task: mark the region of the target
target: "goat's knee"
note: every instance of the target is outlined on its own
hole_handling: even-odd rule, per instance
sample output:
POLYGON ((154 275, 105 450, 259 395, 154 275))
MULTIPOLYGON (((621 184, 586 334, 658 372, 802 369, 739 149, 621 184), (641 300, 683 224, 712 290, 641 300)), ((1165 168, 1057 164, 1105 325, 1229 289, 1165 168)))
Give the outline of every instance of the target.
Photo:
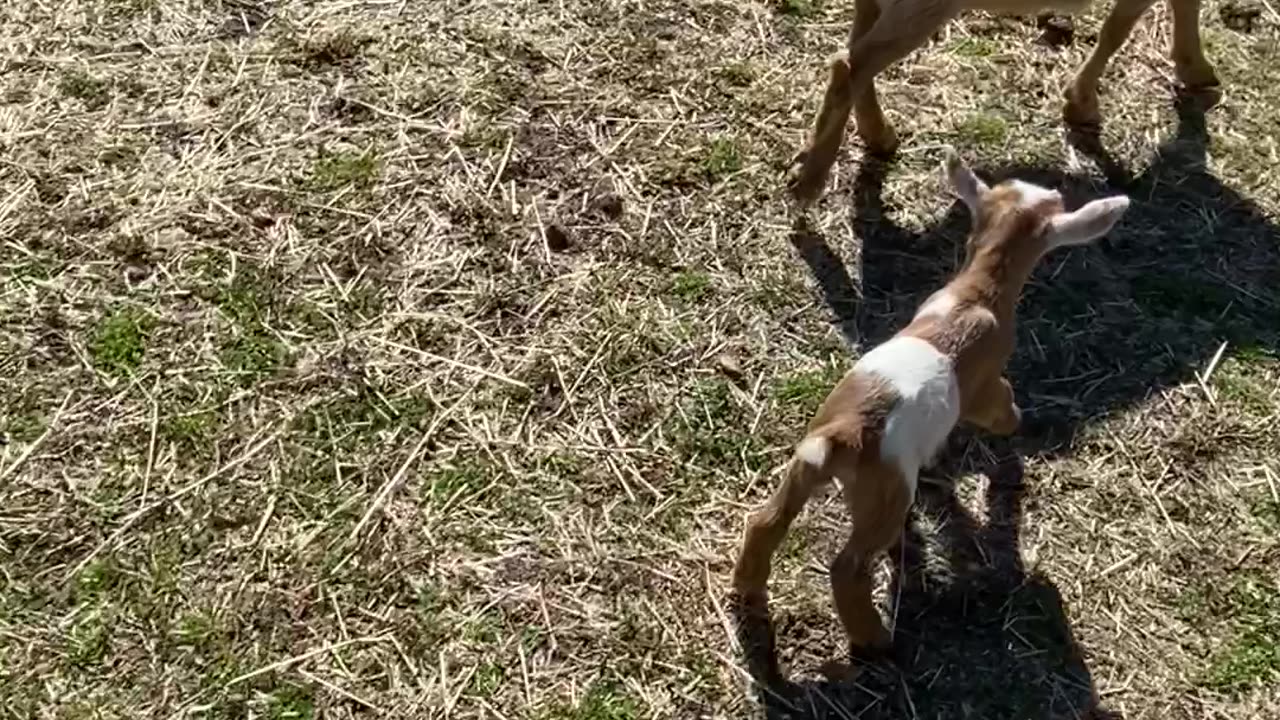
POLYGON ((989 432, 999 435, 1012 435, 1021 424, 1022 412, 1015 399, 1012 387, 1006 379, 1000 377, 997 381, 987 384, 964 415, 966 421, 978 426, 989 432))
POLYGON ((988 428, 994 434, 1004 436, 1013 435, 1021 425, 1022 411, 1013 398, 1012 388, 1004 384, 1003 398, 999 401, 993 420, 989 423, 988 428))
POLYGON ((1007 436, 1015 433, 1021 424, 1022 410, 1015 404, 1010 404, 1006 410, 996 422, 992 424, 991 431, 997 435, 1007 436))
POLYGON ((842 52, 834 55, 829 62, 829 79, 811 137, 804 150, 795 158, 788 182, 789 188, 796 201, 803 207, 812 204, 822 192, 842 143, 854 97, 850 80, 850 66, 847 53, 842 52))
POLYGON ((846 110, 852 105, 854 98, 852 82, 853 76, 848 54, 845 50, 832 54, 828 61, 828 81, 818 119, 818 130, 821 131, 825 120, 828 120, 833 112, 837 112, 842 108, 846 110))
POLYGON ((850 79, 851 71, 848 52, 843 50, 832 54, 828 60, 828 66, 830 75, 829 79, 830 87, 843 86, 847 85, 850 79))

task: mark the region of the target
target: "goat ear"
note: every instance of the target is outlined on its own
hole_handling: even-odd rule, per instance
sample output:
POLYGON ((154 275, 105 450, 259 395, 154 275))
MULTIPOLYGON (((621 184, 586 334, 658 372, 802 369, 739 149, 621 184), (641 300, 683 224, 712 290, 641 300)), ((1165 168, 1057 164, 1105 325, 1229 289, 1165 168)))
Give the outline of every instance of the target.
POLYGON ((1058 214, 1048 221, 1047 238, 1050 250, 1058 247, 1087 244, 1107 234, 1122 217, 1130 205, 1130 199, 1122 195, 1092 201, 1074 212, 1058 214))
POLYGON ((969 209, 970 213, 976 217, 983 197, 989 188, 963 161, 953 149, 948 148, 946 152, 946 158, 944 162, 944 171, 953 190, 969 209))

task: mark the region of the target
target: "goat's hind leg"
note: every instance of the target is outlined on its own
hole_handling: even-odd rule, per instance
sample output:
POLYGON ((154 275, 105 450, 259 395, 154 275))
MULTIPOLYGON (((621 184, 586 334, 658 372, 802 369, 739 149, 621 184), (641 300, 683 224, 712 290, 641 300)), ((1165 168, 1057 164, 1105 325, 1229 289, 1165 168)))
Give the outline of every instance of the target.
POLYGON ((1088 58, 1079 68, 1064 94, 1066 102, 1063 109, 1064 119, 1070 124, 1078 126, 1096 126, 1102 124, 1097 94, 1099 81, 1110 60, 1129 37, 1136 23, 1155 0, 1116 0, 1099 33, 1096 45, 1088 58))
POLYGON ((859 134, 872 152, 885 155, 896 149, 898 141, 879 104, 874 85, 876 75, 920 46, 956 12, 954 0, 929 0, 925 3, 901 2, 882 9, 876 0, 859 0, 847 51, 831 59, 828 83, 809 143, 796 159, 789 185, 793 195, 802 207, 811 204, 822 192, 841 146, 851 110, 856 110, 859 134))
POLYGON ((1200 0, 1168 0, 1173 16, 1173 27, 1171 55, 1175 65, 1175 72, 1178 79, 1188 91, 1197 92, 1217 87, 1219 82, 1213 67, 1204 56, 1200 33, 1199 13, 1201 4, 1200 0))
POLYGON ((900 538, 913 497, 912 488, 914 483, 903 477, 899 469, 879 462, 860 465, 855 482, 845 485, 846 501, 852 517, 853 530, 844 546, 830 566, 830 579, 835 605, 854 651, 883 651, 891 645, 892 639, 872 601, 873 570, 876 558, 900 538))
MULTIPOLYGON (((874 82, 868 82, 866 90, 860 94, 855 94, 854 103, 854 112, 857 132, 870 152, 884 156, 891 155, 898 148, 898 140, 895 132, 885 116, 879 102, 874 82)), ((855 19, 847 42, 851 51, 856 42, 874 27, 880 16, 879 0, 855 0, 855 19)))
POLYGON ((821 195, 843 140, 853 102, 848 55, 842 52, 830 59, 828 84, 809 140, 805 148, 794 158, 788 184, 790 190, 797 203, 803 207, 811 204, 821 195))
POLYGON ((762 507, 748 517, 742 545, 733 572, 733 588, 744 599, 759 599, 765 596, 773 557, 791 525, 811 495, 830 480, 830 476, 798 456, 793 458, 780 485, 762 507))

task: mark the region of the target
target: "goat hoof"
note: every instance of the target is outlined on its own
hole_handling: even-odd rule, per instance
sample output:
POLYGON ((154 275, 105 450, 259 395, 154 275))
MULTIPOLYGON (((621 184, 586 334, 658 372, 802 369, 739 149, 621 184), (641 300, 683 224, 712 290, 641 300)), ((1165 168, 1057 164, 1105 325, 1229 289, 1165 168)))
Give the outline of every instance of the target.
POLYGON ((865 664, 881 662, 893 659, 893 648, 892 644, 879 645, 865 645, 851 644, 849 650, 849 656, 852 661, 865 664))
POLYGON ((893 156, 900 147, 900 141, 893 127, 888 127, 876 133, 868 133, 861 136, 869 154, 878 158, 885 159, 893 156))
POLYGON ((1101 126, 1102 120, 1096 94, 1087 95, 1070 89, 1066 94, 1066 102, 1063 108, 1063 116, 1066 123, 1077 128, 1097 128, 1101 126))
POLYGON ((856 672, 854 667, 850 663, 838 660, 828 660, 819 667, 818 671, 828 682, 837 683, 848 680, 853 680, 856 676, 856 672))
POLYGON ((893 647, 892 635, 882 624, 870 631, 867 637, 851 638, 850 652, 853 657, 863 659, 872 659, 886 655, 893 647))
POLYGON ((1179 91, 1181 100, 1193 102, 1195 107, 1204 112, 1209 110, 1216 106, 1222 98, 1221 87, 1215 84, 1198 86, 1183 86, 1179 91))
POLYGON ((815 168, 810 156, 807 152, 802 152, 797 157, 797 161, 793 164, 788 176, 787 185, 789 192, 796 202, 802 209, 810 206, 820 197, 826 184, 828 172, 828 168, 815 168))
POLYGON ((1206 62, 1201 64, 1187 63, 1175 65, 1175 75, 1182 86, 1186 91, 1194 93, 1211 90, 1220 87, 1220 83, 1212 66, 1206 62))

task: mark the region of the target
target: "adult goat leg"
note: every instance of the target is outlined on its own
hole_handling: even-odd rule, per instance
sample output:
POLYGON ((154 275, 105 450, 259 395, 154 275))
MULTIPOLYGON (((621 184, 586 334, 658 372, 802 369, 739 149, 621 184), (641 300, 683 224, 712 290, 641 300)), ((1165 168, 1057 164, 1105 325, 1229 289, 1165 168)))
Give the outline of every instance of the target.
POLYGON ((1175 74, 1184 87, 1191 91, 1199 91, 1218 86, 1219 82, 1213 67, 1204 56, 1200 33, 1200 24, 1199 20, 1200 0, 1168 0, 1173 16, 1173 27, 1171 55, 1175 65, 1175 74))
POLYGON ((882 71, 922 45, 937 29, 957 12, 956 0, 921 0, 916 2, 902 2, 882 9, 869 28, 855 26, 847 53, 836 56, 831 62, 829 81, 809 144, 796 159, 797 166, 790 183, 792 193, 801 206, 808 206, 821 194, 842 143, 851 109, 857 105, 860 117, 867 122, 862 132, 873 152, 895 149, 897 142, 874 94, 874 78, 882 71))
MULTIPOLYGON (((865 91, 854 97, 854 111, 857 132, 870 152, 884 156, 890 155, 898 148, 898 140, 895 132, 885 116, 879 102, 874 81, 868 83, 865 91)), ((857 0, 855 4, 855 18, 847 44, 851 49, 858 39, 867 34, 875 25, 880 15, 879 0, 857 0)))
POLYGON ((789 188, 797 203, 803 207, 811 204, 821 195, 841 145, 853 102, 848 55, 842 52, 832 58, 829 65, 829 81, 808 144, 795 158, 789 183, 789 188))
POLYGON ((1063 111, 1064 119, 1070 124, 1078 126, 1096 126, 1102 124, 1097 93, 1099 80, 1109 61, 1129 37, 1135 24, 1155 0, 1116 0, 1099 33, 1097 43, 1089 57, 1079 68, 1064 94, 1066 102, 1063 111))

